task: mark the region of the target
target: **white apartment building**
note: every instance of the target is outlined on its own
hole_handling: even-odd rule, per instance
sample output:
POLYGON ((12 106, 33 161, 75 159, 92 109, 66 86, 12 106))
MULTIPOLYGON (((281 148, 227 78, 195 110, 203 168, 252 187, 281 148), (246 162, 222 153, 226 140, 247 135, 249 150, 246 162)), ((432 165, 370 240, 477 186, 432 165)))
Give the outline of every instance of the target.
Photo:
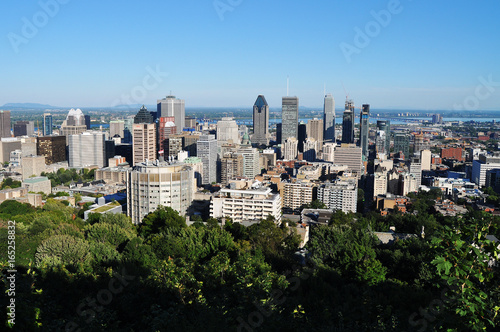
POLYGON ((341 210, 345 213, 351 212, 356 213, 357 211, 357 194, 358 190, 357 186, 356 181, 337 181, 334 183, 326 183, 318 188, 318 200, 322 201, 329 209, 336 210, 341 210))
POLYGON ((68 139, 69 145, 68 149, 69 159, 69 167, 74 168, 80 168, 88 166, 97 166, 101 168, 105 166, 107 160, 105 150, 105 134, 101 132, 86 132, 76 135, 70 135, 68 139))
POLYGON ((289 137, 291 138, 286 139, 282 145, 282 155, 284 160, 293 160, 297 158, 298 150, 298 142, 297 138, 293 137, 289 137))
POLYGON ((283 187, 283 207, 287 208, 296 209, 300 208, 303 205, 311 203, 313 201, 314 193, 316 189, 316 185, 312 183, 308 182, 296 182, 294 183, 285 183, 283 187))
POLYGON ((281 221, 281 212, 282 202, 279 194, 272 194, 271 188, 264 188, 260 189, 237 190, 231 189, 223 189, 211 198, 210 207, 210 217, 215 218, 223 218, 230 217, 234 222, 253 221, 258 221, 266 218, 270 215, 275 218, 275 222, 279 224, 281 221))

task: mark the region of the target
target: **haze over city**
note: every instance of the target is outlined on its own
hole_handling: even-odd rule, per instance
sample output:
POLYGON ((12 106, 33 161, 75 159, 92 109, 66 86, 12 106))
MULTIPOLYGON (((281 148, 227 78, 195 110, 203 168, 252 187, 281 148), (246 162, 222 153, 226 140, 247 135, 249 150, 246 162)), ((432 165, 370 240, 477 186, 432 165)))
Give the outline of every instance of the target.
POLYGON ((373 109, 390 108, 432 110, 496 110, 500 99, 500 68, 498 64, 500 41, 495 35, 500 29, 498 18, 500 3, 492 1, 483 2, 453 1, 436 2, 426 1, 348 2, 220 1, 157 1, 113 3, 93 1, 58 1, 56 7, 34 2, 20 3, 7 1, 0 4, 0 9, 4 15, 0 23, 2 53, 0 57, 2 78, 0 104, 33 102, 66 107, 107 107, 130 103, 151 105, 171 92, 186 101, 186 107, 251 107, 258 94, 264 94, 271 107, 280 107, 282 96, 286 95, 286 78, 290 77, 290 94, 300 97, 300 106, 322 107, 324 90, 332 94, 341 107, 347 94, 358 105, 370 103, 373 109))

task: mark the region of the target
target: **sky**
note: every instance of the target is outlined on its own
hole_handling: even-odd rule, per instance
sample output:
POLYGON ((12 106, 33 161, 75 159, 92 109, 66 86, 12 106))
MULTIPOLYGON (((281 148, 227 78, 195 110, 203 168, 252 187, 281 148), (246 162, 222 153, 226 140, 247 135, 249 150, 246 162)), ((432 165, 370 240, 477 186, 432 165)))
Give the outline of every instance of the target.
POLYGON ((107 107, 126 104, 156 105, 156 100, 171 94, 185 100, 186 107, 234 107, 251 108, 259 94, 265 95, 270 107, 281 107, 281 97, 287 95, 287 77, 289 77, 289 95, 298 96, 300 106, 322 108, 324 92, 333 93, 337 108, 342 108, 347 95, 359 106, 367 102, 374 109, 465 110, 500 110, 500 2, 494 0, 477 2, 457 0, 323 1, 206 0, 160 1, 59 0, 21 1, 5 0, 0 3, 0 104, 32 102, 64 107, 107 107))

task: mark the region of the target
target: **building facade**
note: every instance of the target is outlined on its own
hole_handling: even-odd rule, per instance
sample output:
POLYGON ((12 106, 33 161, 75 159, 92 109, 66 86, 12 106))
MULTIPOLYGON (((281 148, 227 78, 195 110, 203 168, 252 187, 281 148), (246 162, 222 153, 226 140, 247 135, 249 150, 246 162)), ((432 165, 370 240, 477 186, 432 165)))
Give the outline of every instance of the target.
POLYGON ((87 132, 77 135, 70 135, 68 140, 69 144, 68 151, 68 155, 69 167, 74 168, 79 168, 91 166, 96 166, 100 168, 105 167, 107 162, 106 156, 105 139, 105 134, 101 132, 87 132))
POLYGON ((133 164, 135 165, 143 162, 147 160, 156 160, 156 127, 154 123, 140 123, 133 125, 133 134, 132 132, 133 140, 133 164))
POLYGON ((355 115, 354 102, 351 100, 346 100, 345 106, 345 110, 343 114, 342 131, 342 143, 354 143, 354 127, 355 115))
POLYGON ((299 105, 299 101, 298 97, 282 97, 282 120, 281 137, 282 141, 284 141, 291 137, 297 139, 298 135, 298 123, 299 105))
POLYGON ((269 141, 269 135, 268 131, 269 125, 269 107, 265 98, 263 95, 259 95, 253 107, 253 127, 254 133, 251 140, 253 144, 258 145, 268 145, 269 141))
POLYGON ((174 122, 176 126, 177 133, 181 133, 185 127, 185 101, 181 99, 177 99, 175 96, 170 95, 160 100, 157 100, 157 109, 158 117, 174 117, 174 122))
POLYGON ((201 135, 197 143, 197 155, 202 161, 203 165, 202 184, 207 185, 213 183, 217 181, 217 142, 214 135, 201 135))
POLYGON ((335 100, 331 94, 326 94, 324 100, 324 110, 323 119, 324 131, 323 138, 325 142, 335 142, 335 100))

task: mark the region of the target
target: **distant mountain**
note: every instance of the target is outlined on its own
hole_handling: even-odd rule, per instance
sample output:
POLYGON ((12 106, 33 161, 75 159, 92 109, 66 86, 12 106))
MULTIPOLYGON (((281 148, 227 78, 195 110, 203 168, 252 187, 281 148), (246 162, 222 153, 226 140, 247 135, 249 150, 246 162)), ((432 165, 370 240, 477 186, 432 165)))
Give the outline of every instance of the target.
POLYGON ((34 103, 8 103, 0 107, 5 108, 9 108, 28 109, 39 109, 56 108, 60 108, 60 107, 49 105, 34 103))

